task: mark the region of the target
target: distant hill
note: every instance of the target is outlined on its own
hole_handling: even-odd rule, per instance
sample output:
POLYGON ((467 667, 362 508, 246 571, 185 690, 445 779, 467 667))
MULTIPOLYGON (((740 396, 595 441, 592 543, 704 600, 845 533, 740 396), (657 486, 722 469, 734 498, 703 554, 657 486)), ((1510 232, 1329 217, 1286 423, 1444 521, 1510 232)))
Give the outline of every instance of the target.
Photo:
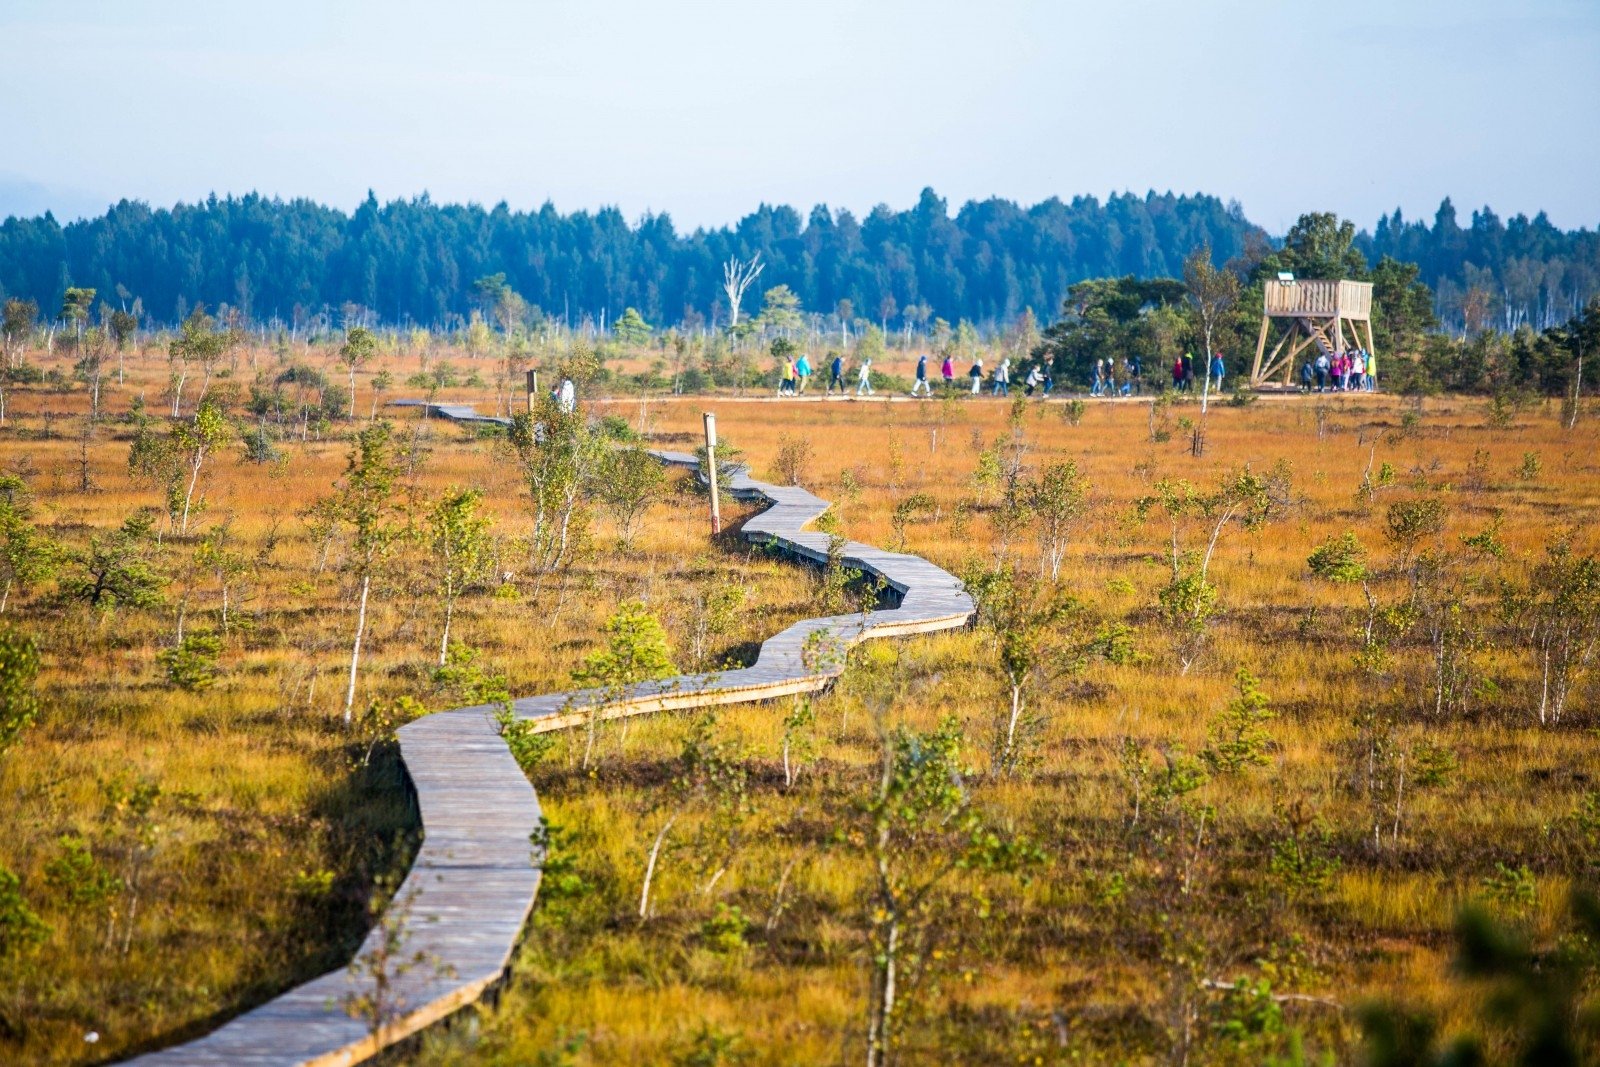
MULTIPOLYGON (((931 188, 908 211, 877 207, 863 218, 817 205, 805 218, 793 207, 764 205, 732 226, 679 235, 668 215, 647 215, 631 225, 616 208, 563 214, 549 205, 533 212, 433 203, 427 196, 380 205, 372 195, 351 214, 307 200, 282 201, 252 194, 160 209, 124 200, 101 216, 61 226, 53 217, 11 218, 0 224, 0 295, 33 297, 47 314, 56 310, 66 285, 93 286, 106 301, 139 299, 149 319, 172 324, 197 302, 235 307, 254 320, 304 321, 354 303, 386 323, 450 324, 471 313, 474 280, 495 273, 546 316, 576 324, 636 307, 654 326, 726 321, 720 266, 729 256, 761 254, 767 265, 743 310, 753 313, 765 288, 786 283, 807 310, 831 314, 847 299, 855 316, 895 326, 940 318, 990 324, 1008 321, 1027 308, 1053 319, 1070 284, 1092 276, 1174 276, 1191 250, 1208 243, 1219 263, 1268 247, 1269 237, 1234 205, 1206 195, 1146 194, 1047 200, 1027 208, 1003 199, 967 202, 953 215, 931 188)), ((1419 262, 1447 323, 1459 318, 1469 290, 1497 321, 1538 325, 1561 319, 1600 289, 1600 242, 1592 230, 1559 231, 1542 215, 1503 222, 1486 208, 1462 229, 1447 199, 1431 227, 1393 215, 1357 240, 1371 261, 1384 254, 1419 262)))

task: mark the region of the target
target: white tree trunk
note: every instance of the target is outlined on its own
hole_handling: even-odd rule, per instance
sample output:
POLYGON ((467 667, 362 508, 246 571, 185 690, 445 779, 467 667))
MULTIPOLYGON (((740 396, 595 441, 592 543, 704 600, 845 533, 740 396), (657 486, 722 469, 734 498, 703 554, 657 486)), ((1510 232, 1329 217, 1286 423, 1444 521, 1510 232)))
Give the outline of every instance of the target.
POLYGON ((345 708, 343 720, 347 727, 351 724, 353 715, 353 704, 355 697, 359 660, 365 625, 370 584, 370 573, 365 573, 363 577, 358 613, 358 620, 353 645, 345 708))
POLYGON ((442 667, 446 664, 450 633, 453 616, 453 605, 454 597, 452 593, 447 591, 445 601, 446 612, 438 664, 442 667))
POLYGON ((899 948, 899 929, 897 920, 891 917, 889 921, 883 961, 875 977, 878 983, 869 1025, 867 1067, 884 1067, 888 1062, 888 1049, 897 989, 897 959, 899 948))
POLYGON ((192 499, 203 461, 203 450, 197 452, 192 465, 192 474, 186 494, 180 529, 180 534, 186 534, 192 499))
POLYGON ((675 812, 667 821, 655 837, 648 855, 638 912, 641 922, 648 918, 650 892, 661 849, 670 830, 676 821, 677 816, 675 812))

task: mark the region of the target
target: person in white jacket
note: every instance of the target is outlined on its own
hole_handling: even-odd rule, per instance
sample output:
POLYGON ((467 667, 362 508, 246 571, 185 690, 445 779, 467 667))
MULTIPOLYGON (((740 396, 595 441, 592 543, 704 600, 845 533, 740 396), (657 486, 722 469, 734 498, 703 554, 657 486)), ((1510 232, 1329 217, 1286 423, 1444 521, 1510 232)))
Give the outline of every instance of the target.
POLYGON ((576 406, 575 387, 570 378, 563 378, 558 390, 557 400, 559 411, 568 414, 574 413, 576 406))
POLYGON ((873 390, 870 379, 871 358, 864 358, 858 373, 858 383, 855 395, 873 395, 873 390))
POLYGON ((995 373, 993 381, 993 395, 1000 396, 1009 396, 1009 376, 1010 362, 1009 358, 1004 358, 995 373))

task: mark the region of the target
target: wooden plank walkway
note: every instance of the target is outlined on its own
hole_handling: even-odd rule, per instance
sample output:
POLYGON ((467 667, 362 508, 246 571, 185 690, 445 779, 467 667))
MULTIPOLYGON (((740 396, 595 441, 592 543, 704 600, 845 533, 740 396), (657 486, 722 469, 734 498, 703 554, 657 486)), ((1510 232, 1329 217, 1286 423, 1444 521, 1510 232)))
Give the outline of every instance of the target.
MULTIPOLYGON (((385 919, 369 933, 356 959, 370 959, 391 929, 404 932, 399 959, 421 961, 393 980, 394 1008, 380 1028, 349 1016, 344 1004, 373 989, 373 981, 344 969, 329 972, 231 1020, 203 1038, 128 1061, 141 1067, 292 1067, 354 1064, 473 1002, 504 975, 539 886, 542 856, 530 840, 541 819, 537 796, 500 737, 490 706, 452 709, 423 717, 399 730, 400 752, 416 794, 425 840, 385 919)), ((882 578, 900 602, 894 608, 800 621, 764 642, 753 666, 717 673, 685 675, 615 691, 581 690, 515 700, 514 712, 542 732, 585 724, 591 716, 607 719, 671 709, 760 700, 826 688, 844 669, 844 650, 868 638, 961 627, 975 610, 958 579, 923 559, 848 541, 843 550, 845 564, 882 578)), ((801 488, 763 484, 738 471, 731 479, 730 494, 771 505, 744 525, 746 540, 774 544, 803 559, 821 563, 827 557, 828 535, 803 531, 829 504, 801 488)), ((668 465, 696 467, 693 455, 660 451, 651 453, 668 465)))

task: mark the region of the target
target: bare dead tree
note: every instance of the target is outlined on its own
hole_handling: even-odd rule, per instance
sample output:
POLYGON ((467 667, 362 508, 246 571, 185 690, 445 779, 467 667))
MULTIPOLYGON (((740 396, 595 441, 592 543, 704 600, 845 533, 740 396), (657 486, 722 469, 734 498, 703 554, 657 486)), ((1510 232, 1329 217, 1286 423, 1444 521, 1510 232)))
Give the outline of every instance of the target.
POLYGON ((729 329, 736 327, 739 318, 742 297, 764 268, 759 251, 747 262, 742 261, 737 257, 731 257, 724 265, 724 290, 728 298, 730 309, 729 329))

